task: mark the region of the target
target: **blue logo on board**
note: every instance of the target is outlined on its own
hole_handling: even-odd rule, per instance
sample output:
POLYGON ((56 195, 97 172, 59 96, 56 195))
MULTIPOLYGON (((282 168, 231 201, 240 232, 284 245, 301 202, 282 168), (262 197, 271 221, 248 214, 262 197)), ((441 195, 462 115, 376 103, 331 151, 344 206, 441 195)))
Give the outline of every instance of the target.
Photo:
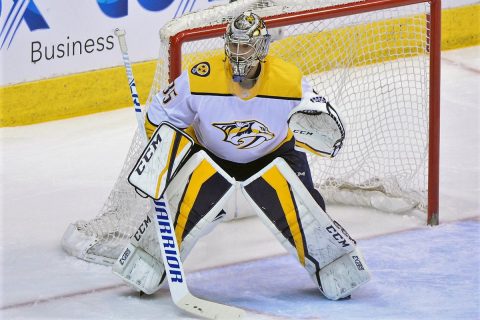
MULTIPOLYGON (((109 17, 114 18, 118 18, 123 17, 128 15, 128 0, 96 0, 99 6, 103 13, 109 17)), ((137 0, 140 5, 145 9, 149 11, 160 11, 168 7, 175 0, 137 0)))
MULTIPOLYGON (((19 28, 22 24, 26 24, 31 31, 51 28, 33 0, 14 0, 6 1, 12 4, 9 10, 4 10, 2 5, 7 2, 0 0, 0 16, 4 15, 2 24, 0 27, 0 50, 4 48, 9 48, 12 43, 19 28)), ((95 0, 103 14, 111 18, 120 18, 128 15, 128 0, 95 0)), ((176 0, 136 0, 144 10, 155 12, 162 11, 171 5, 176 0)), ((191 12, 197 0, 180 0, 173 18, 182 15, 186 12, 191 12)))
MULTIPOLYGON (((33 0, 12 0, 13 4, 8 13, 4 23, 1 27, 0 34, 0 50, 5 46, 9 47, 11 44, 21 24, 25 23, 31 32, 40 29, 49 29, 49 25, 43 17, 41 13, 38 9, 33 0)), ((2 6, 2 2, 0 0, 0 7, 2 6)))

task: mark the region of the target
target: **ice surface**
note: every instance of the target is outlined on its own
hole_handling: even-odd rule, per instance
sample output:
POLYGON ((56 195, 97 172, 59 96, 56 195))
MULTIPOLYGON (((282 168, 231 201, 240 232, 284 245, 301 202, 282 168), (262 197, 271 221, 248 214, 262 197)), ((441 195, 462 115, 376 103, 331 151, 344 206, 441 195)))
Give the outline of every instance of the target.
MULTIPOLYGON (((356 292, 351 300, 334 302, 323 299, 304 271, 282 248, 259 221, 253 218, 222 225, 200 241, 186 262, 187 274, 192 292, 204 298, 245 308, 249 319, 480 319, 480 222, 479 217, 480 173, 480 46, 442 53, 440 216, 441 225, 433 228, 425 226, 425 216, 416 211, 405 215, 387 214, 367 209, 333 206, 328 210, 358 240, 373 274, 372 281, 356 292)), ((120 169, 136 125, 133 110, 126 109, 117 111, 29 126, 1 129, 0 185, 1 231, 0 262, 1 270, 0 319, 164 319, 190 318, 173 306, 167 288, 152 296, 139 296, 114 277, 108 267, 90 264, 67 255, 60 249, 60 239, 67 225, 74 220, 94 217, 109 192, 120 169)))

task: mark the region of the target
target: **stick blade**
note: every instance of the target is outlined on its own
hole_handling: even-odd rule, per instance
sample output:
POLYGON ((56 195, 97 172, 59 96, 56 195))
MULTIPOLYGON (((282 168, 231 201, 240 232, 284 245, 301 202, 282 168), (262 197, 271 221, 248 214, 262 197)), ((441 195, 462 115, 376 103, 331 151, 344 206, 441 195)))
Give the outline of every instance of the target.
POLYGON ((206 300, 200 299, 190 294, 183 297, 180 301, 176 302, 176 305, 183 310, 192 314, 208 319, 239 319, 243 317, 245 313, 245 311, 239 308, 229 306, 213 302, 206 300))

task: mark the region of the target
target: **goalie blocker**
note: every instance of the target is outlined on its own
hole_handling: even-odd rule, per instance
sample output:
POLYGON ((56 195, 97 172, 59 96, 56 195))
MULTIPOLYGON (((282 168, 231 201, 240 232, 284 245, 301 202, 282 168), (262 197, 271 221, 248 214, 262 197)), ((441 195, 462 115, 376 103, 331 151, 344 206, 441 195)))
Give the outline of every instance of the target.
POLYGON ((143 196, 147 195, 156 200, 160 198, 169 182, 170 182, 183 161, 191 151, 193 144, 193 139, 183 132, 167 122, 163 122, 158 127, 152 136, 143 152, 129 176, 128 180, 136 189, 137 193, 143 196))

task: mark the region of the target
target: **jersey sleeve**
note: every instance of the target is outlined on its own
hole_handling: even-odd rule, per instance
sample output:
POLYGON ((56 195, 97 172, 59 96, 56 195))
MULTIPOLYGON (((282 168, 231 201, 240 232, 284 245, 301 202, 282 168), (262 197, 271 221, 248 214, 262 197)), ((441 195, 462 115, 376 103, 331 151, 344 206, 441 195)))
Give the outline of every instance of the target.
POLYGON ((313 88, 306 77, 302 77, 301 83, 302 89, 302 96, 300 100, 293 101, 290 110, 292 110, 297 107, 300 103, 306 99, 308 99, 316 95, 316 94, 313 88))
POLYGON ((302 99, 308 98, 313 96, 316 95, 314 90, 310 83, 309 82, 304 76, 302 79, 302 99))
POLYGON ((178 128, 184 129, 191 125, 195 117, 196 112, 192 108, 189 102, 189 98, 191 95, 187 71, 183 73, 165 88, 157 93, 154 97, 147 112, 145 127, 147 132, 147 136, 151 136, 156 127, 163 121, 167 121, 169 122, 178 128))

